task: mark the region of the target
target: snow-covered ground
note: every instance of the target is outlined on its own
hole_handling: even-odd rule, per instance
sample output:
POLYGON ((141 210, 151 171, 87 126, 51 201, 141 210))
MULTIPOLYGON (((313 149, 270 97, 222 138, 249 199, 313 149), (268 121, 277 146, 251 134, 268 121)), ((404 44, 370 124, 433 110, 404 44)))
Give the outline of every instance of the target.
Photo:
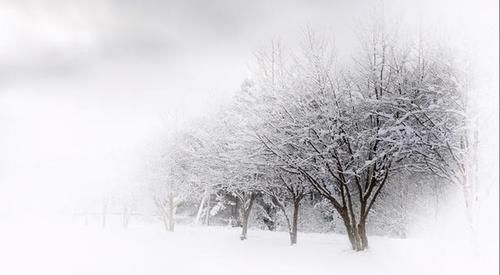
POLYGON ((288 242, 288 235, 284 232, 274 232, 250 230, 248 241, 239 241, 239 228, 178 226, 175 233, 167 233, 158 225, 135 225, 128 229, 84 227, 62 227, 58 230, 46 227, 17 229, 11 228, 0 228, 0 274, 12 275, 17 274, 49 274, 53 275, 102 274, 138 274, 142 275, 157 274, 339 274, 385 274, 490 274, 494 274, 498 263, 496 258, 486 258, 479 252, 469 247, 466 242, 456 240, 448 242, 413 239, 407 240, 371 237, 371 248, 364 252, 352 252, 345 236, 333 234, 299 234, 299 245, 291 247, 288 242))

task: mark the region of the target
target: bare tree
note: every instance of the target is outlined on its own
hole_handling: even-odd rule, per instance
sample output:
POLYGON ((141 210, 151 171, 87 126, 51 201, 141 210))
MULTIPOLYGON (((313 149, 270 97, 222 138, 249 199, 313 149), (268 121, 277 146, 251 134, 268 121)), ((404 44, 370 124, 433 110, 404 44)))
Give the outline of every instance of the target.
POLYGON ((175 228, 175 218, 176 212, 181 203, 185 200, 186 196, 191 193, 193 188, 188 179, 188 162, 183 151, 182 145, 183 133, 178 133, 169 141, 169 145, 165 151, 153 161, 152 175, 151 193, 156 206, 163 220, 166 230, 173 232, 175 228))
POLYGON ((280 172, 277 172, 271 182, 270 181, 264 189, 264 192, 272 198, 272 202, 280 209, 284 216, 287 224, 291 245, 295 245, 297 243, 299 215, 301 202, 310 191, 309 184, 307 184, 305 179, 296 171, 284 170, 280 172))
MULTIPOLYGON (((300 173, 315 189, 329 201, 342 218, 353 249, 358 251, 368 248, 366 224, 369 213, 387 182, 390 175, 408 166, 407 158, 418 153, 421 146, 433 147, 429 142, 436 129, 423 129, 420 116, 436 112, 434 108, 448 93, 428 93, 436 90, 454 93, 456 88, 450 76, 442 68, 443 60, 433 60, 434 64, 425 69, 426 74, 440 75, 428 81, 417 81, 416 76, 421 75, 420 56, 400 45, 382 29, 376 28, 364 42, 360 58, 355 59, 350 69, 339 73, 333 70, 333 59, 328 45, 308 31, 302 55, 295 55, 293 61, 287 65, 280 61, 277 66, 276 61, 283 55, 273 49, 270 55, 277 57, 261 59, 260 64, 264 67, 255 87, 261 94, 263 104, 258 105, 256 113, 261 117, 262 124, 259 131, 259 138, 267 149, 300 173)), ((449 115, 441 111, 440 116, 449 115)))
MULTIPOLYGON (((202 139, 203 147, 203 153, 199 155, 197 166, 204 166, 204 176, 207 180, 205 182, 208 186, 205 192, 222 192, 230 195, 236 200, 236 204, 239 210, 238 221, 242 228, 240 238, 243 240, 247 238, 248 224, 248 219, 257 196, 259 195, 264 172, 261 164, 257 163, 261 145, 256 138, 254 138, 247 127, 249 122, 248 118, 243 115, 240 105, 235 104, 220 111, 216 116, 215 122, 208 126, 202 139)), ((208 208, 206 214, 209 215, 208 208)))

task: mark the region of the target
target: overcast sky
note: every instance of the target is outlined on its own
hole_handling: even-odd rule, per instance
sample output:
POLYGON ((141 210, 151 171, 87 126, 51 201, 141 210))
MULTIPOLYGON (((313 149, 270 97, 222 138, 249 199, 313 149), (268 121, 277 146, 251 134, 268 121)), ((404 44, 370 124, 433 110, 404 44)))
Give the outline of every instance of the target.
MULTIPOLYGON (((2 131, 0 138, 0 213, 18 213, 22 208, 28 212, 43 205, 49 208, 61 203, 49 194, 65 195, 64 199, 71 201, 76 194, 96 193, 114 186, 137 180, 132 171, 141 166, 141 156, 151 138, 169 126, 168 114, 176 110, 187 124, 194 117, 202 116, 237 89, 249 72, 255 50, 266 47, 273 38, 295 44, 307 26, 334 37, 335 44, 347 52, 352 41, 346 41, 358 23, 363 21, 374 5, 384 8, 387 17, 403 21, 409 32, 427 30, 447 41, 476 65, 475 75, 487 81, 494 80, 498 67, 498 0, 468 1, 354 1, 340 0, 250 1, 216 0, 161 1, 157 0, 29 1, 0 1, 0 124, 2 131)), ((483 103, 488 111, 495 109, 495 100, 483 103)), ((498 90, 480 96, 498 98, 498 90)))

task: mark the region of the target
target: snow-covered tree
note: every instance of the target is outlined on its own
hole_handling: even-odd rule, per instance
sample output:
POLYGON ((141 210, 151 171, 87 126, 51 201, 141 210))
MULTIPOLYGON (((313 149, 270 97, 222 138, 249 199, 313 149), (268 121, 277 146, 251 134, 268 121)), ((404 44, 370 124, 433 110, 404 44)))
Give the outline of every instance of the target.
POLYGON ((238 114, 236 104, 225 108, 216 114, 212 121, 203 125, 202 130, 196 132, 196 137, 199 142, 199 148, 193 160, 196 162, 195 167, 199 174, 199 183, 204 192, 203 198, 197 216, 205 215, 206 219, 210 216, 215 215, 229 204, 234 205, 238 208, 238 214, 234 221, 243 228, 242 239, 245 239, 249 216, 256 199, 260 192, 263 174, 262 165, 257 163, 258 154, 260 143, 249 135, 246 126, 245 118, 238 114), (211 208, 208 204, 212 196, 217 202, 211 208), (207 204, 205 209, 201 210, 203 202, 207 204))
MULTIPOLYGON (((364 42, 361 54, 346 71, 335 71, 330 47, 309 31, 302 54, 293 56, 292 61, 285 63, 281 51, 273 49, 270 54, 259 60, 262 67, 255 87, 266 104, 259 104, 256 113, 261 117, 262 123, 259 132, 259 138, 269 151, 276 155, 289 167, 296 170, 322 195, 332 204, 344 222, 347 234, 354 250, 365 250, 368 246, 366 224, 369 213, 391 175, 406 167, 408 158, 419 152, 421 146, 433 145, 426 143, 434 134, 434 129, 423 128, 419 117, 432 112, 448 94, 433 92, 433 97, 426 97, 427 91, 443 91, 452 92, 455 88, 451 77, 440 70, 443 60, 435 59, 433 66, 425 67, 426 73, 435 75, 434 81, 419 81, 414 77, 422 74, 419 64, 421 56, 408 48, 402 46, 379 25, 364 42)), ((449 116, 447 112, 441 112, 441 116, 449 116)))
POLYGON ((414 154, 408 164, 415 172, 434 175, 446 183, 460 187, 463 191, 467 216, 472 224, 472 214, 477 194, 477 183, 475 179, 476 170, 477 130, 471 122, 472 117, 468 109, 467 100, 467 88, 464 73, 459 71, 455 62, 451 56, 445 52, 428 49, 421 45, 417 49, 413 73, 405 81, 411 81, 415 86, 414 90, 416 101, 407 103, 406 108, 411 110, 408 115, 417 131, 422 133, 415 142, 414 154))
POLYGON ((283 168, 278 170, 268 182, 263 190, 264 193, 271 197, 272 201, 280 210, 285 218, 285 219, 290 237, 291 246, 297 243, 299 213, 301 202, 310 191, 310 186, 298 171, 293 171, 283 168))
POLYGON ((165 151, 162 151, 152 162, 152 176, 151 193, 154 201, 159 213, 162 218, 166 230, 173 232, 175 228, 175 218, 176 212, 181 203, 192 193, 193 187, 189 181, 189 162, 184 152, 182 144, 184 135, 178 134, 171 138, 165 151))

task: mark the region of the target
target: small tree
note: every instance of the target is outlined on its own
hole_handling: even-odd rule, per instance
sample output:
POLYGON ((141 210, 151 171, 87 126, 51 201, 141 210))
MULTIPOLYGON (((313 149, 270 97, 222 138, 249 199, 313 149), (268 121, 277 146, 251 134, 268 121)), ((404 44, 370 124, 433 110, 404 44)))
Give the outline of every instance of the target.
POLYGON ((175 217, 177 209, 189 193, 193 191, 192 185, 188 179, 188 162, 183 151, 182 145, 183 135, 179 134, 172 138, 169 142, 166 150, 153 161, 153 181, 151 185, 151 193, 156 206, 163 221, 166 231, 174 232, 176 222, 175 217))
POLYGON ((272 202, 280 209, 284 216, 287 224, 291 245, 295 245, 297 242, 298 228, 300 205, 305 196, 310 192, 309 185, 299 172, 284 169, 280 172, 278 171, 263 190, 268 195, 272 198, 272 202))
POLYGON ((229 194, 236 200, 236 204, 238 208, 238 220, 242 230, 240 237, 243 240, 247 238, 248 223, 248 219, 255 201, 260 192, 264 173, 262 165, 257 163, 259 154, 262 147, 258 140, 252 137, 247 127, 249 121, 240 111, 241 106, 234 104, 227 107, 216 114, 214 122, 209 125, 200 137, 203 149, 197 159, 197 167, 203 166, 205 177, 209 192, 214 192, 229 194))

